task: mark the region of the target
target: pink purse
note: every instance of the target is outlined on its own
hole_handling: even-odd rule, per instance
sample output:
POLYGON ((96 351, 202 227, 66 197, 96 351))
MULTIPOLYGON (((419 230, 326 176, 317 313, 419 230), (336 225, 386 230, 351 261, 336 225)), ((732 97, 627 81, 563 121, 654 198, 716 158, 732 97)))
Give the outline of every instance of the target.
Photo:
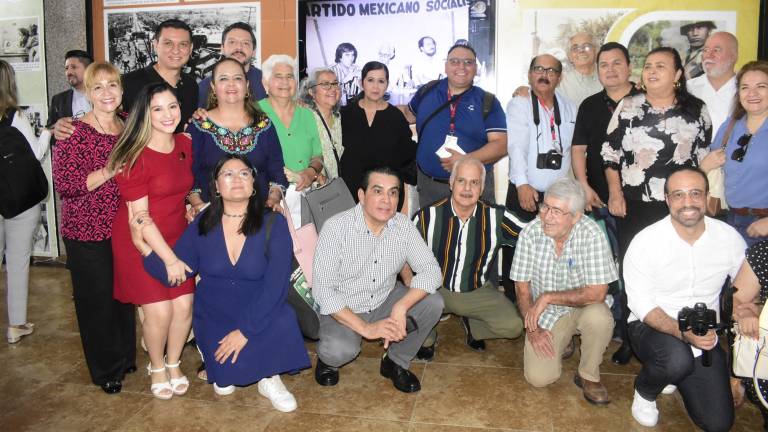
POLYGON ((310 287, 312 286, 312 273, 313 259, 318 236, 314 223, 309 223, 304 225, 297 229, 295 229, 286 201, 283 199, 282 204, 283 209, 282 214, 287 220, 289 230, 293 243, 293 249, 294 255, 305 276, 305 280, 310 287))

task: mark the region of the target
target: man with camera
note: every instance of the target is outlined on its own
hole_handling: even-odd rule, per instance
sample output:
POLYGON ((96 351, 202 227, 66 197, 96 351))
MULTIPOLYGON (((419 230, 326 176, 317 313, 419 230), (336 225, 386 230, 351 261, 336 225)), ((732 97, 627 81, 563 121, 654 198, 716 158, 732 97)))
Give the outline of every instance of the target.
POLYGON ((720 293, 727 278, 735 276, 744 259, 746 244, 736 230, 722 222, 705 216, 708 187, 706 175, 697 168, 686 167, 674 171, 667 177, 664 190, 670 215, 647 227, 634 237, 625 255, 623 271, 630 312, 628 329, 631 346, 643 365, 636 379, 632 415, 643 426, 652 427, 656 425, 659 415, 655 400, 659 394, 672 392, 675 386, 679 389, 690 417, 696 425, 707 431, 728 431, 733 423, 734 413, 726 355, 719 345, 715 329, 720 293))
POLYGON ((608 284, 618 279, 618 274, 606 235, 595 221, 584 215, 585 201, 584 191, 578 182, 566 177, 554 181, 545 194, 539 209, 539 216, 522 230, 516 247, 510 277, 515 283, 520 313, 524 318, 526 333, 524 352, 524 377, 534 387, 544 387, 558 380, 562 372, 562 357, 574 335, 581 334, 580 360, 574 383, 582 389, 585 400, 595 404, 606 404, 610 401, 607 390, 601 382, 600 368, 605 350, 610 342, 614 323, 609 308, 611 297, 607 296, 608 284))
POLYGON ((507 147, 509 159, 509 183, 505 207, 527 220, 535 218, 538 204, 542 199, 544 191, 556 180, 566 175, 571 163, 571 142, 575 125, 576 111, 572 103, 563 97, 556 96, 555 91, 561 79, 562 63, 553 56, 544 54, 534 58, 530 63, 528 78, 531 91, 531 98, 514 97, 507 106, 507 122, 508 136, 507 147))

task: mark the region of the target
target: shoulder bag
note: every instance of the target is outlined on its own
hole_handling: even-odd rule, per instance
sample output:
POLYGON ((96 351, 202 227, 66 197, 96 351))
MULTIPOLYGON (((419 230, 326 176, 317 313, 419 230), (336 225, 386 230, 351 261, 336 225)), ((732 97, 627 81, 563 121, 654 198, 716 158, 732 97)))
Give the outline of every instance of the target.
POLYGON ((733 347, 733 372, 735 376, 742 377, 753 381, 757 395, 763 405, 768 408, 768 402, 762 397, 758 380, 768 380, 768 349, 765 344, 768 338, 768 307, 764 307, 759 318, 759 335, 757 339, 748 338, 738 333, 738 325, 734 325, 734 329, 737 333, 733 347))
MULTIPOLYGON (((725 199, 725 176, 723 167, 719 167, 709 171, 707 175, 709 186, 709 192, 706 209, 707 215, 712 216, 717 216, 721 211, 729 209, 725 199)), ((728 124, 721 147, 725 152, 729 140, 736 122, 736 120, 732 118, 728 124)))

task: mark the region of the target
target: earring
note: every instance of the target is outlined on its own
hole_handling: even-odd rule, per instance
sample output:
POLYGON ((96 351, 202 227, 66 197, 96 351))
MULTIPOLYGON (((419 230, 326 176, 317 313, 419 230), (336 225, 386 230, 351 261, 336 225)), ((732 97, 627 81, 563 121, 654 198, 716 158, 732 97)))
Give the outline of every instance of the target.
POLYGON ((644 92, 646 91, 646 87, 644 83, 641 83, 639 86, 640 90, 642 90, 644 92))
POLYGON ((251 99, 251 95, 250 90, 249 88, 248 91, 247 91, 245 96, 245 100, 249 100, 251 99))
POLYGON ((251 196, 255 196, 256 194, 255 187, 252 191, 252 192, 251 196))
POLYGON ((681 83, 680 81, 676 81, 674 84, 675 91, 676 90, 677 90, 681 87, 681 83))
POLYGON ((219 191, 217 189, 215 192, 215 197, 219 198, 221 195, 219 191))
POLYGON ((217 106, 218 104, 218 100, 216 94, 213 92, 211 92, 209 96, 209 105, 212 106, 217 106))

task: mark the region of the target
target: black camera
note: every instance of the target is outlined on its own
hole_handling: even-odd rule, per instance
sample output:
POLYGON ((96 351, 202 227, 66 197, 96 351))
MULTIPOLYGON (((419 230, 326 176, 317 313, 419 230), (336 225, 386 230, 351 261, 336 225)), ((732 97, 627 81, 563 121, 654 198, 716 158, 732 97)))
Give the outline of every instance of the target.
MULTIPOLYGON (((705 336, 709 330, 718 328, 716 311, 707 308, 706 304, 700 302, 695 304, 693 308, 685 307, 678 312, 678 321, 679 331, 684 332, 690 330, 696 336, 705 336)), ((710 366, 711 362, 709 351, 703 351, 703 359, 702 357, 703 366, 710 366)))
POLYGON ((550 150, 546 153, 537 155, 536 166, 539 169, 560 170, 562 165, 562 161, 563 155, 554 150, 550 150))

